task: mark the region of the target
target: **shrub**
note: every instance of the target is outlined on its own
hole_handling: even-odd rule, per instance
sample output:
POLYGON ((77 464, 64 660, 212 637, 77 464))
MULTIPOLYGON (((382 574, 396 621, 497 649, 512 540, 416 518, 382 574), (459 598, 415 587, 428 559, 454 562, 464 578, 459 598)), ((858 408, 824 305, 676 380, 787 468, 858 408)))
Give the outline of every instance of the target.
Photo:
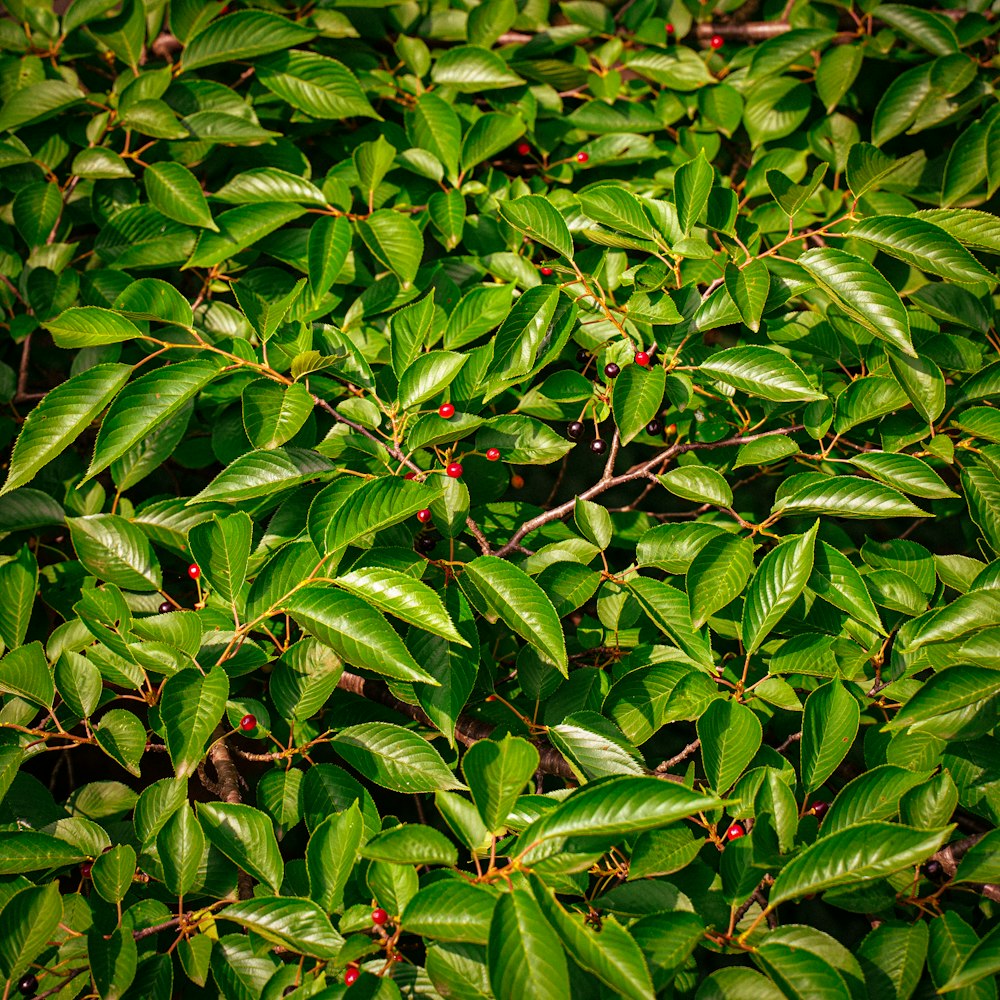
POLYGON ((1000 964, 997 704, 1000 696, 1000 367, 993 298, 1000 225, 988 211, 1000 181, 994 14, 981 2, 944 12, 907 4, 756 3, 637 0, 609 6, 587 0, 286 5, 168 0, 8 0, 0 29, 0 289, 6 481, 0 496, 0 973, 7 997, 281 997, 642 998, 993 997, 1000 964))

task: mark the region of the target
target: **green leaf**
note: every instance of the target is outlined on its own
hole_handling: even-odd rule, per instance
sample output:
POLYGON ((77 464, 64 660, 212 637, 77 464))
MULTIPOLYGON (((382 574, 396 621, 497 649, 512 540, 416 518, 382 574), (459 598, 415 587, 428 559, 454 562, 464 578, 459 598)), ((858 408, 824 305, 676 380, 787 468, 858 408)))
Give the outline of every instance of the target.
POLYGON ((611 914, 603 917, 599 932, 587 922, 583 914, 567 912, 552 893, 537 879, 532 879, 531 884, 537 902, 548 921, 560 937, 565 948, 578 965, 621 996, 634 1000, 652 1000, 654 993, 649 971, 643 953, 630 933, 611 914))
POLYGON ((290 49, 276 53, 254 60, 255 76, 263 86, 293 107, 312 117, 325 120, 358 117, 382 118, 371 105, 353 73, 339 61, 319 53, 290 49))
POLYGON ((327 478, 334 470, 333 464, 314 451, 297 448, 275 448, 277 449, 251 451, 235 459, 198 494, 187 503, 221 501, 233 503, 270 495, 280 490, 293 488, 316 478, 327 478))
POLYGON ((681 165, 674 174, 674 193, 679 224, 684 234, 689 235, 707 206, 715 174, 703 151, 698 156, 681 165))
POLYGON ((984 267, 953 236, 920 218, 881 215, 862 220, 851 229, 850 237, 873 245, 878 249, 918 268, 956 282, 973 283, 983 281, 994 282, 994 276, 984 267))
POLYGON ((799 257, 798 261, 834 303, 876 337, 890 344, 909 356, 917 357, 911 340, 909 320, 899 296, 889 283, 871 264, 851 254, 829 247, 812 248, 799 257))
POLYGON ((376 567, 361 567, 336 578, 335 582, 338 587, 368 602, 384 613, 390 614, 410 624, 463 646, 469 645, 457 630, 446 610, 442 599, 434 589, 404 572, 376 567))
POLYGON ((43 400, 28 415, 15 445, 6 482, 0 496, 31 480, 38 471, 73 442, 125 384, 131 371, 128 365, 104 364, 79 373, 48 392, 43 400))
POLYGON ((501 997, 522 997, 526 1000, 553 1000, 571 995, 566 960, 561 942, 529 890, 515 888, 501 897, 493 912, 487 949, 490 983, 494 994, 501 997))
POLYGON ((818 520, 808 532, 781 542, 765 556, 751 582, 746 595, 742 620, 742 640, 749 654, 755 652, 802 592, 812 573, 815 537, 819 526, 818 520))
POLYGON ((165 366, 147 373, 125 386, 113 401, 102 422, 94 449, 94 455, 87 472, 88 480, 109 466, 178 412, 221 372, 221 364, 212 359, 198 359, 165 366))
POLYGON ((181 896, 189 893, 196 883, 205 849, 205 836, 190 804, 185 802, 166 821, 156 838, 157 852, 164 872, 164 882, 169 892, 181 896))
POLYGON ((409 289, 412 285, 423 257, 424 245, 422 233, 411 219, 390 209, 380 209, 357 223, 359 234, 373 256, 400 279, 403 289, 409 289))
POLYGON ((739 390, 779 403, 803 400, 808 401, 826 398, 823 394, 811 386, 804 372, 793 362, 781 354, 766 348, 747 346, 726 349, 710 356, 700 364, 699 370, 739 390))
POLYGON ((958 494, 951 490, 934 470, 922 460, 909 455, 885 452, 867 452, 850 459, 851 464, 891 487, 895 487, 911 495, 932 499, 957 498, 958 494))
POLYGON ((208 741, 224 714, 229 692, 228 676, 220 665, 204 676, 196 669, 183 670, 166 680, 163 689, 160 708, 165 740, 177 778, 183 778, 193 774, 198 763, 204 758, 208 741))
POLYGON ((481 556, 467 563, 459 580, 462 589, 469 601, 483 613, 491 613, 502 619, 505 624, 536 649, 541 656, 553 664, 565 677, 568 673, 568 664, 565 642, 560 621, 548 596, 524 571, 494 556, 481 556))
POLYGON ((22 126, 42 121, 55 115, 84 100, 85 96, 78 87, 59 79, 41 81, 17 90, 8 96, 0 112, 0 131, 15 131, 22 126))
POLYGON ((88 855, 75 845, 45 833, 28 830, 19 830, 11 832, 0 831, 0 874, 7 875, 24 873, 77 864, 85 860, 88 855))
POLYGON ((563 216, 547 199, 540 196, 529 195, 511 201, 501 202, 498 207, 501 217, 513 227, 524 234, 530 239, 548 247, 572 262, 573 256, 573 241, 563 216))
POLYGON ((10 649, 20 646, 24 641, 38 589, 38 565, 36 557, 25 544, 12 559, 0 566, 0 639, 10 649))
POLYGON ((233 921, 267 941, 301 955, 327 960, 335 958, 344 944, 344 939, 333 927, 326 913, 313 900, 291 897, 264 897, 241 901, 229 906, 219 912, 216 919, 233 921))
POLYGON ((629 580, 629 587, 644 611, 656 626, 660 628, 675 644, 694 660, 709 668, 713 667, 712 653, 703 635, 695 630, 690 619, 690 607, 688 599, 682 592, 662 581, 636 576, 629 580))
POLYGON ((898 491, 874 481, 854 476, 837 475, 811 484, 787 497, 783 497, 776 501, 775 508, 785 514, 800 514, 811 513, 833 515, 850 518, 872 519, 882 517, 926 517, 933 516, 908 500, 898 491))
POLYGON ((267 450, 276 448, 286 443, 296 435, 310 415, 314 406, 312 396, 301 382, 286 387, 269 379, 261 379, 249 384, 243 391, 243 424, 251 443, 256 447, 267 450))
POLYGON ((166 217, 185 224, 218 231, 218 227, 212 216, 200 184, 192 172, 180 163, 165 161, 149 165, 144 172, 143 178, 147 196, 151 204, 166 217))
POLYGON ((312 832, 305 850, 306 866, 309 878, 310 896, 326 912, 341 910, 343 903, 343 892, 356 863, 364 832, 364 826, 359 807, 355 800, 347 809, 326 817, 312 832))
POLYGON ((49 940, 56 937, 59 924, 63 917, 63 902, 57 881, 45 885, 22 888, 7 899, 0 913, 0 975, 6 980, 16 981, 26 974, 32 965, 47 948, 49 940))
MULTIPOLYGON (((476 439, 477 450, 484 452, 491 448, 498 448, 503 462, 519 465, 547 465, 556 462, 572 449, 573 444, 542 421, 519 414, 509 414, 491 418, 480 430, 476 439)), ((456 421, 454 416, 450 422, 456 421)))
POLYGON ((697 730, 701 745, 701 755, 706 776, 712 788, 721 793, 732 787, 756 754, 762 742, 762 726, 754 712, 748 707, 733 700, 721 698, 712 701, 697 722, 697 730))
POLYGON ((218 232, 202 231, 194 250, 184 265, 184 269, 196 267, 210 268, 218 265, 246 249, 291 221, 301 216, 306 210, 297 204, 283 203, 258 203, 238 206, 222 213, 216 221, 218 232))
POLYGON ((643 239, 654 239, 655 235, 653 227, 641 204, 637 198, 624 188, 609 184, 592 186, 576 195, 586 215, 602 224, 632 236, 643 239))
POLYGON ((136 852, 130 845, 119 844, 104 853, 93 863, 91 876, 96 890, 101 897, 109 903, 116 904, 121 902, 131 887, 136 871, 136 852))
POLYGON ((574 503, 574 519, 577 526, 586 539, 602 550, 607 548, 611 541, 613 534, 613 526, 611 518, 606 508, 598 504, 585 500, 578 496, 574 503))
POLYGON ((188 536, 191 555, 213 589, 226 603, 235 604, 245 581, 252 542, 253 523, 247 513, 239 512, 225 517, 214 515, 212 520, 193 526, 188 536))
POLYGON ((393 477, 381 477, 365 483, 351 494, 333 515, 327 527, 326 536, 326 550, 331 551, 356 543, 361 538, 411 518, 420 510, 426 508, 441 495, 442 489, 438 484, 425 485, 393 477))
POLYGON ((733 502, 732 490, 722 474, 708 466, 688 465, 679 467, 657 477, 661 484, 671 493, 695 503, 707 503, 728 508, 733 502))
POLYGON ((371 838, 361 849, 361 856, 379 861, 402 864, 453 866, 457 864, 457 851, 454 845, 443 833, 431 827, 415 823, 404 823, 383 831, 371 838))
POLYGON ((911 924, 893 921, 886 921, 875 928, 863 939, 856 953, 872 991, 891 1000, 907 1000, 913 993, 923 972, 927 954, 929 934, 927 924, 921 921, 911 924))
POLYGON ((418 356, 408 366, 400 378, 398 397, 400 407, 407 409, 442 393, 455 379, 469 358, 456 352, 432 351, 418 356))
POLYGON ((896 380, 903 388, 917 412, 930 424, 937 421, 944 409, 946 398, 945 380, 940 368, 933 360, 925 357, 913 358, 899 356, 890 350, 888 357, 890 368, 896 380))
POLYGON ((139 765, 146 748, 147 736, 144 726, 136 715, 123 709, 111 709, 104 714, 94 729, 94 735, 98 744, 104 752, 132 774, 138 777, 140 773, 139 765))
POLYGON ((41 643, 33 642, 25 646, 21 646, 8 652, 0 662, 0 691, 18 696, 48 708, 52 708, 55 691, 52 671, 47 662, 41 643))
POLYGON ((687 571, 687 590, 690 600, 693 626, 698 629, 714 614, 735 600, 744 590, 754 566, 753 557, 754 548, 751 540, 724 533, 709 540, 687 571))
POLYGON ((754 332, 759 330, 761 316, 766 302, 770 284, 770 277, 766 266, 761 260, 751 260, 741 268, 731 263, 726 264, 724 277, 726 288, 740 312, 743 322, 754 332))
POLYGON ((146 536, 139 527, 117 515, 109 514, 97 514, 66 519, 77 556, 88 571, 100 579, 126 589, 144 592, 161 589, 162 575, 159 562, 146 536))
POLYGON ((853 779, 840 790, 823 822, 823 834, 827 835, 864 821, 894 818, 900 810, 900 800, 906 792, 927 782, 931 772, 907 770, 890 764, 877 766, 853 779))
POLYGON ((519 795, 538 768, 539 756, 537 749, 526 740, 507 734, 502 741, 479 740, 466 751, 462 763, 463 772, 480 815, 488 831, 498 836, 506 827, 507 820, 519 795))
POLYGON ((436 60, 431 73, 432 80, 438 85, 451 87, 460 93, 478 93, 484 90, 513 87, 523 84, 524 80, 511 70, 499 56, 489 50, 473 45, 448 48, 436 60))
POLYGON ((834 547, 821 540, 814 552, 814 562, 808 585, 813 592, 831 604, 884 635, 884 627, 861 575, 847 557, 834 547))
POLYGON ((817 840, 788 862, 776 878, 768 899, 771 908, 781 902, 841 885, 878 879, 922 862, 940 848, 947 838, 952 828, 928 831, 884 822, 868 822, 849 827, 817 840))
POLYGON ((137 946, 132 933, 118 926, 111 934, 106 936, 97 926, 91 926, 87 935, 87 950, 93 980, 101 1000, 119 1000, 132 984, 136 976, 138 959, 137 946))
POLYGON ((349 223, 345 217, 320 216, 310 228, 307 247, 308 257, 308 274, 310 287, 314 297, 318 299, 328 290, 343 269, 351 247, 352 231, 349 223))
POLYGON ((953 22, 941 14, 909 5, 897 4, 880 4, 873 10, 873 15, 891 27, 904 37, 935 55, 944 56, 958 51, 958 41, 953 22))
POLYGON ((211 65, 247 59, 290 48, 314 38, 317 32, 308 26, 274 14, 258 10, 247 10, 233 13, 212 22, 188 40, 182 56, 183 70, 189 71, 211 65))
POLYGON ((397 792, 415 793, 464 788, 431 745, 419 736, 402 727, 387 723, 371 722, 343 729, 332 739, 332 746, 346 761, 381 786, 397 792))
POLYGON ((665 370, 658 364, 647 369, 635 363, 626 365, 615 380, 612 395, 612 407, 623 446, 632 441, 658 413, 662 405, 665 385, 665 370))
POLYGON ((812 692, 806 700, 802 728, 801 753, 801 775, 806 792, 813 792, 830 777, 851 749, 859 727, 860 709, 857 701, 839 681, 833 680, 812 692))
POLYGON ((458 116, 450 104, 435 92, 425 92, 419 96, 412 111, 408 112, 406 120, 407 132, 414 145, 431 153, 444 165, 450 180, 455 181, 459 171, 458 161, 462 142, 462 129, 458 116))
MULTIPOLYGON (((489 112, 476 119, 463 140, 461 155, 462 169, 466 170, 491 158, 516 142, 525 133, 525 123, 520 117, 494 112, 489 112)), ((464 214, 464 196, 461 196, 462 205, 464 214)))
POLYGON ((293 617, 300 625, 347 662, 395 679, 409 681, 422 681, 433 685, 437 683, 412 657, 402 640, 382 614, 360 597, 325 585, 310 585, 296 591, 282 602, 282 609, 293 617))
POLYGON ((282 882, 284 867, 271 821, 264 812, 243 804, 223 802, 198 802, 197 817, 208 840, 218 850, 246 872, 278 891, 282 882))
POLYGON ((997 672, 985 667, 967 665, 959 667, 949 667, 936 673, 917 690, 900 708, 889 724, 893 729, 911 726, 930 729, 935 721, 940 720, 969 706, 975 706, 1000 694, 1000 677, 997 672))
POLYGON ((486 889, 459 878, 448 878, 429 883, 421 888, 409 901, 403 913, 401 923, 408 932, 437 940, 486 944, 489 938, 490 923, 497 898, 486 889))

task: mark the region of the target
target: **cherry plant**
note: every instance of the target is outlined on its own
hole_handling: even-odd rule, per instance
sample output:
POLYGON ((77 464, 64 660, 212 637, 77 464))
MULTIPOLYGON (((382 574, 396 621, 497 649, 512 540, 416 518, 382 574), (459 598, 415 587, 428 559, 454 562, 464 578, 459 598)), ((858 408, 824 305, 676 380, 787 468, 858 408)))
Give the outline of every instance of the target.
POLYGON ((0 979, 3 996, 139 1000, 409 997, 514 1000, 682 997, 710 1000, 995 999, 1000 950, 1000 341, 995 324, 1000 146, 995 5, 659 0, 439 0, 284 3, 280 0, 7 0, 0 24, 0 438, 0 979))

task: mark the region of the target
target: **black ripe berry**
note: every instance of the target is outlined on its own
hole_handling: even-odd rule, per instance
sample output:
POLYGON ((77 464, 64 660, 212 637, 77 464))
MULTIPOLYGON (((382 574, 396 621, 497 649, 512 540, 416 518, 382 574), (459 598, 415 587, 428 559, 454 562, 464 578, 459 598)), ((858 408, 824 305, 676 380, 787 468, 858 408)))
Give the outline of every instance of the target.
POLYGON ((419 552, 423 554, 428 554, 434 549, 437 543, 435 538, 429 535, 420 535, 416 540, 416 547, 419 552))
POLYGON ((813 803, 812 812, 820 822, 829 810, 830 806, 828 802, 820 800, 813 803))
POLYGON ((576 357, 578 363, 585 364, 591 359, 591 352, 584 348, 578 350, 576 357))
POLYGON ((602 454, 606 452, 607 448, 607 443, 600 438, 595 438, 590 445, 590 450, 596 454, 602 454))
POLYGON ((931 859, 923 866, 924 874, 931 880, 936 881, 942 878, 944 873, 942 865, 938 861, 931 859))
POLYGON ((32 974, 27 974, 18 982, 18 991, 25 997, 33 997, 37 991, 38 981, 36 977, 32 974))
POLYGON ((605 376, 609 379, 615 379, 620 373, 620 367, 616 364, 612 362, 607 364, 604 369, 605 376))
POLYGON ((663 426, 660 420, 655 418, 646 425, 646 433, 652 436, 657 436, 663 431, 663 426))
POLYGON ((173 609, 173 605, 169 602, 165 601, 159 605, 159 614, 165 614, 171 612, 173 609))
POLYGON ((579 421, 575 421, 568 424, 566 432, 568 437, 573 440, 577 440, 581 438, 584 432, 584 424, 579 421))

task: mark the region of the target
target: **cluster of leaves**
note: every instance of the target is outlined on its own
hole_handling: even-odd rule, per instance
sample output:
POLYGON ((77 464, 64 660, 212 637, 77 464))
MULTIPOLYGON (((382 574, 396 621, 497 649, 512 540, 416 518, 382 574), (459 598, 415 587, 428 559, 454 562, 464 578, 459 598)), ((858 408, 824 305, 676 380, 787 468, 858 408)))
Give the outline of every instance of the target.
POLYGON ((995 997, 1000 960, 1000 742, 1000 363, 994 299, 1000 223, 987 209, 1000 184, 1000 106, 994 98, 997 19, 982 0, 943 13, 908 4, 662 0, 508 0, 291 4, 181 0, 7 0, 0 24, 0 442, 8 449, 0 521, 0 977, 27 996, 124 998, 437 997, 561 1000, 566 997, 828 998, 995 997))

